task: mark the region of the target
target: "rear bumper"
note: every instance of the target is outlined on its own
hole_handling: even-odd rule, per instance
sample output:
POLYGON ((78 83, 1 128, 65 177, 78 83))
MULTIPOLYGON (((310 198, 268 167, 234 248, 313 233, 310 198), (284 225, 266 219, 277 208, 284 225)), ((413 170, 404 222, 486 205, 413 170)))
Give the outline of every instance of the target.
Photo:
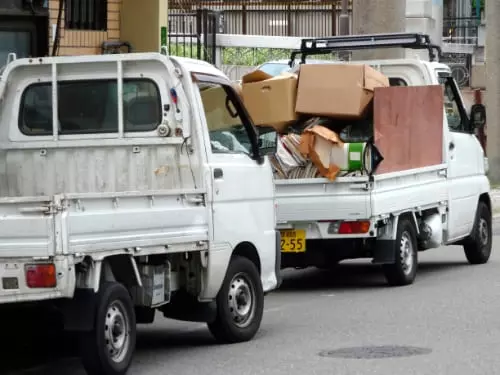
POLYGON ((281 253, 282 259, 281 268, 303 268, 312 266, 321 267, 328 265, 333 265, 343 260, 349 259, 368 258, 373 257, 375 240, 351 239, 339 239, 335 240, 307 240, 306 245, 306 251, 299 253, 281 253))
POLYGON ((307 221, 282 223, 278 225, 278 231, 283 230, 304 230, 306 234, 306 238, 308 241, 313 240, 332 240, 355 239, 362 239, 377 238, 376 224, 377 220, 373 218, 363 220, 370 221, 370 229, 365 233, 343 234, 337 234, 332 232, 332 227, 338 225, 343 222, 353 222, 357 220, 316 221, 307 221))
POLYGON ((44 263, 31 259, 0 259, 0 304, 5 304, 27 302, 32 302, 63 298, 72 298, 75 286, 75 278, 74 267, 69 266, 70 262, 67 257, 61 257, 57 259, 53 259, 43 262, 51 262, 55 264, 57 277, 57 286, 54 288, 44 288, 37 289, 29 288, 26 283, 25 272, 26 265, 36 263, 44 263))

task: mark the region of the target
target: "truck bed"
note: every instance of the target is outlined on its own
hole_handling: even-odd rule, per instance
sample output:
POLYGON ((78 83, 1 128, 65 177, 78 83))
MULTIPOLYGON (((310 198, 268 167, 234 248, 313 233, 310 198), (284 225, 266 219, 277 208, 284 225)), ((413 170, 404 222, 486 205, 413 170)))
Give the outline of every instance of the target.
POLYGON ((348 218, 361 219, 369 217, 371 212, 370 201, 370 193, 368 189, 368 177, 342 177, 333 182, 323 178, 279 180, 275 180, 277 207, 277 223, 301 222, 306 221, 339 220, 348 218))
POLYGON ((304 179, 275 180, 277 207, 277 224, 300 222, 311 222, 331 220, 353 220, 368 219, 377 216, 405 211, 409 209, 429 207, 448 200, 447 194, 446 175, 447 166, 444 164, 433 166, 374 176, 372 184, 367 177, 341 177, 332 182, 324 178, 304 179))

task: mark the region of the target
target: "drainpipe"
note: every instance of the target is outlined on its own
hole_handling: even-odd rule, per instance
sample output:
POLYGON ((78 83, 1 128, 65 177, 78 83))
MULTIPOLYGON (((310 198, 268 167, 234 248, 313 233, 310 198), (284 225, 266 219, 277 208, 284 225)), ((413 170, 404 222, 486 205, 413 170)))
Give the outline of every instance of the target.
MULTIPOLYGON (((341 13, 339 19, 339 34, 342 35, 350 35, 349 19, 348 4, 348 0, 342 0, 341 7, 341 13)), ((350 60, 350 55, 349 51, 340 51, 338 55, 339 59, 342 60, 346 61, 350 60)))
POLYGON ((339 31, 340 35, 349 35, 349 21, 348 4, 348 0, 342 0, 341 7, 341 14, 339 20, 339 31))

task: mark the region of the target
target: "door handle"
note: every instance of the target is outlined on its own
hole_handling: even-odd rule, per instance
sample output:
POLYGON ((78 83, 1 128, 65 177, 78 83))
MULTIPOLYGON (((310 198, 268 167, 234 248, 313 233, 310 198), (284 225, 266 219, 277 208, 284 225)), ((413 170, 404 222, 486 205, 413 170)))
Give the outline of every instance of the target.
POLYGON ((214 171, 214 179, 221 179, 223 176, 223 170, 219 168, 215 168, 214 171))
POLYGON ((449 145, 449 149, 450 151, 454 150, 455 146, 454 142, 450 142, 449 145))

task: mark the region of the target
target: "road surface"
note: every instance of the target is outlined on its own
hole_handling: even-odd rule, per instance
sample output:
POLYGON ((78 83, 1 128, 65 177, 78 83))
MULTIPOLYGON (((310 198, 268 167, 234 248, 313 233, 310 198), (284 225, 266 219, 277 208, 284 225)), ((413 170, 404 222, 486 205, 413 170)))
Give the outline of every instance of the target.
MULTIPOLYGON (((420 269, 415 284, 407 287, 388 288, 378 268, 359 261, 343 264, 335 273, 315 270, 285 271, 285 281, 281 289, 267 297, 263 324, 258 336, 249 343, 222 346, 215 343, 203 324, 176 322, 159 318, 152 326, 141 326, 138 338, 138 349, 130 374, 137 375, 227 375, 318 375, 419 374, 488 375, 500 373, 500 222, 495 222, 494 252, 489 263, 481 266, 468 266, 461 247, 449 247, 420 254, 420 269)), ((23 344, 9 344, 3 337, 1 346, 8 347, 7 364, 2 365, 1 374, 72 375, 85 375, 80 365, 74 358, 71 340, 48 344, 43 338, 28 344, 32 337, 26 333, 16 339, 23 344), (33 347, 41 348, 42 357, 29 361, 33 347), (48 348, 57 345, 64 354, 59 356, 48 348), (18 370, 7 370, 5 366, 12 369, 12 364, 17 364, 18 370), (20 363, 32 370, 19 370, 20 363)))

